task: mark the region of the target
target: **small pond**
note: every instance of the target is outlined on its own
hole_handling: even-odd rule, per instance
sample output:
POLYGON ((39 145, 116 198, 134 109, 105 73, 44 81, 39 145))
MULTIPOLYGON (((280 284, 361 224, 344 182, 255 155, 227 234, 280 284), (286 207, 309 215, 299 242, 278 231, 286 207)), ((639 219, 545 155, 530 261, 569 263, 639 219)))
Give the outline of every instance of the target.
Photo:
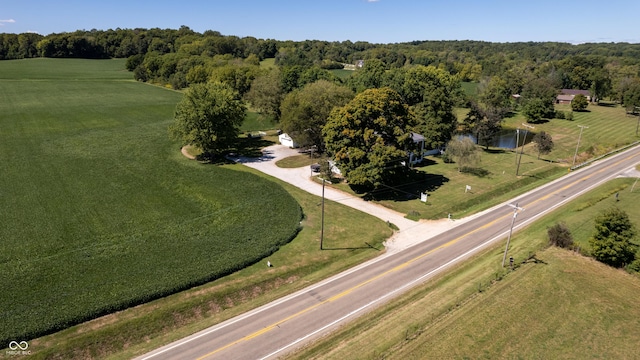
MULTIPOLYGON (((502 130, 499 134, 494 137, 490 145, 492 147, 507 149, 513 149, 516 147, 516 143, 518 136, 516 130, 502 130)), ((528 131, 526 135, 526 139, 524 141, 525 144, 529 143, 536 134, 528 131)), ((525 131, 521 129, 518 142, 518 146, 523 146, 523 138, 525 131)), ((459 135, 462 137, 467 137, 471 139, 476 143, 477 143, 476 137, 470 134, 466 134, 464 135, 459 135)))

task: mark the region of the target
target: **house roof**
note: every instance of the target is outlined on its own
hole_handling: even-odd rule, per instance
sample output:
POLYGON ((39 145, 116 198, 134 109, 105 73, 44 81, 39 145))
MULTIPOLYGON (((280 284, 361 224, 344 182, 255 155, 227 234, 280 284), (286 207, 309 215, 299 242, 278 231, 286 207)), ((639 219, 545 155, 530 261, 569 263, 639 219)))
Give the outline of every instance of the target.
POLYGON ((425 137, 419 134, 412 132, 411 133, 411 137, 414 142, 414 143, 418 143, 425 140, 425 137))
POLYGON ((590 97, 590 91, 588 90, 568 89, 562 89, 560 92, 561 95, 576 95, 581 94, 588 97, 589 95, 590 97))
POLYGON ((559 101, 570 101, 570 102, 574 100, 575 95, 570 95, 560 94, 562 95, 558 95, 556 99, 559 101))

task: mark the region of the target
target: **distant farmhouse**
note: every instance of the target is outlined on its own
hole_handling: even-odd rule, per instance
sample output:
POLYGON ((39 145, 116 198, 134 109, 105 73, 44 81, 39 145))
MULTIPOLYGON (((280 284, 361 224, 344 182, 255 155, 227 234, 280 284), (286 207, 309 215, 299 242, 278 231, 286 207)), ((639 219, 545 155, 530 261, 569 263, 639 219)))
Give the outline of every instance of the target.
POLYGON ((556 103, 559 104, 571 104, 573 100, 576 95, 580 94, 584 95, 587 99, 587 101, 591 102, 591 100, 590 91, 586 90, 566 89, 562 89, 559 95, 557 95, 556 99, 556 103))

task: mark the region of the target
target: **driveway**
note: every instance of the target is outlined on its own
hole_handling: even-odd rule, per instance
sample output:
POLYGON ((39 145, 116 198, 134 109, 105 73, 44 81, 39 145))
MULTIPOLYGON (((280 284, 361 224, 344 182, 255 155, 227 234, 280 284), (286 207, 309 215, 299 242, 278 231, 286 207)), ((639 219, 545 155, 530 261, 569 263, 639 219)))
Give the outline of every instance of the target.
MULTIPOLYGON (((394 224, 399 228, 390 239, 386 241, 385 246, 388 254, 396 252, 426 240, 471 219, 472 217, 459 220, 429 220, 413 221, 405 218, 403 214, 374 203, 362 200, 362 199, 329 186, 325 186, 325 198, 367 213, 380 219, 394 224)), ((263 156, 258 158, 240 157, 228 157, 234 161, 240 163, 286 182, 319 197, 322 195, 322 185, 312 180, 312 176, 318 176, 313 174, 308 166, 297 168, 281 168, 275 165, 277 161, 284 158, 302 154, 299 150, 289 148, 283 145, 273 145, 262 149, 263 156)))

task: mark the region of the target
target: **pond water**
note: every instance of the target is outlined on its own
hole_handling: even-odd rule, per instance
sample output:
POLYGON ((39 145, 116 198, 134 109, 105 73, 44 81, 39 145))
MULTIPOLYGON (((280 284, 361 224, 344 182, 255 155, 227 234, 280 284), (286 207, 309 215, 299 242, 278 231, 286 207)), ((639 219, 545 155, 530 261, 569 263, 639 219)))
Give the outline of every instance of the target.
MULTIPOLYGON (((503 130, 497 135, 492 140, 490 146, 499 148, 508 149, 513 149, 516 147, 516 143, 518 136, 516 130, 503 130)), ((530 143, 535 134, 530 131, 528 131, 526 135, 526 139, 524 141, 525 144, 530 143)), ((523 137, 525 134, 524 130, 520 130, 519 140, 518 146, 523 146, 523 137)), ((467 137, 471 139, 476 143, 477 143, 476 137, 470 134, 465 134, 460 137, 467 137)))

